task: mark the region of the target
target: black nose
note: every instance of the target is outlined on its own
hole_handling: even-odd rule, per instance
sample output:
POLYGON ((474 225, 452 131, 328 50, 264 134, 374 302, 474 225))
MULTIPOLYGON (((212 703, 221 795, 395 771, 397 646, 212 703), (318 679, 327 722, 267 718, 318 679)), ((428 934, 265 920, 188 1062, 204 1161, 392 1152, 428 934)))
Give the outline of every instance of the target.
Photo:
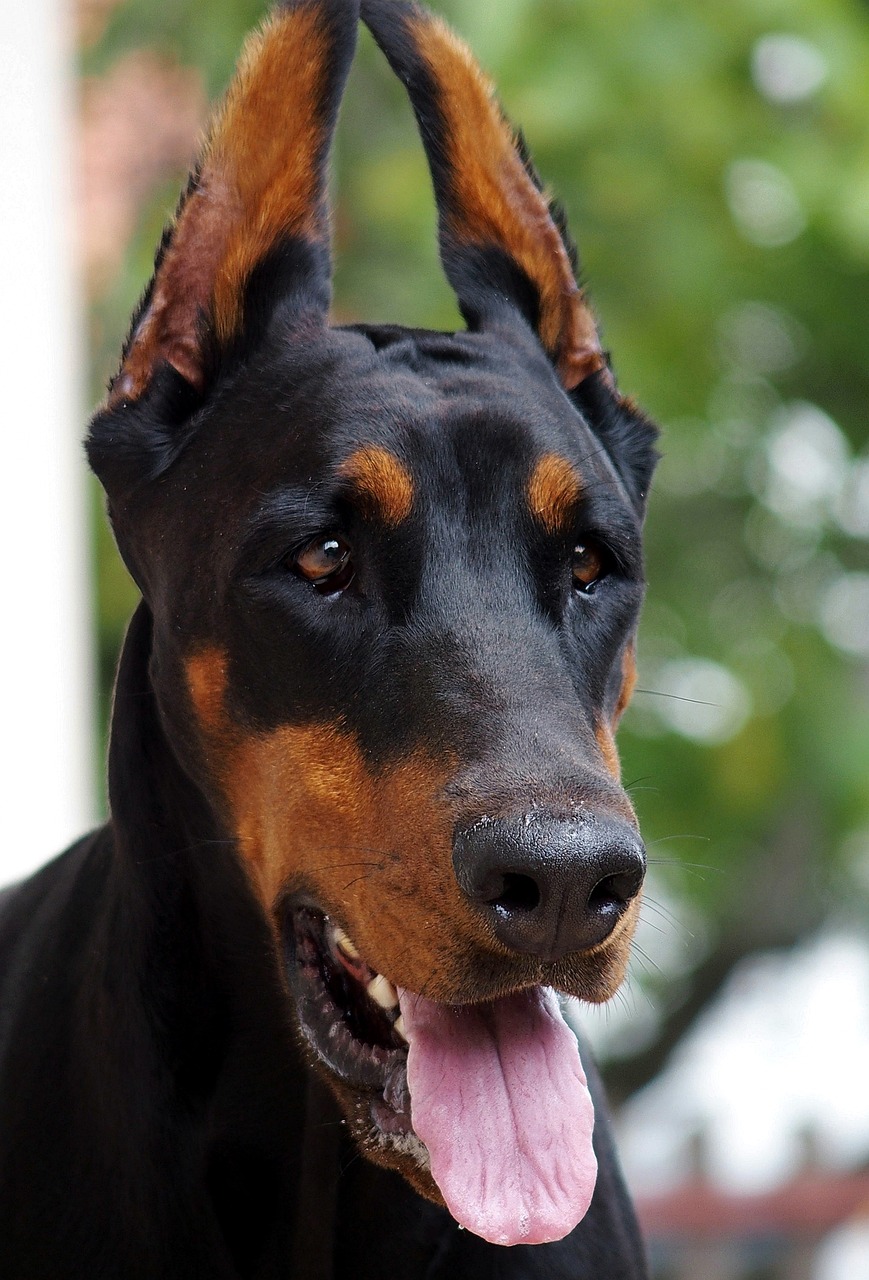
POLYGON ((512 949, 552 961, 574 951, 586 950, 604 941, 641 887, 645 870, 645 852, 640 838, 628 823, 607 817, 571 821, 536 812, 506 819, 484 819, 454 833, 453 862, 458 883, 466 897, 485 912, 500 942, 512 949))

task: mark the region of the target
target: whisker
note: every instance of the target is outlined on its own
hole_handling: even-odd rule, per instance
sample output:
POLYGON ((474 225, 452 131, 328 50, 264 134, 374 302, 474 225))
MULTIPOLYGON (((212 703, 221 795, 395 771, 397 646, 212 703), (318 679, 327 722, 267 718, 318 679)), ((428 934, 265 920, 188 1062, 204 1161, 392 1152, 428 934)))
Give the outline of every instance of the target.
POLYGON ((694 877, 704 883, 706 878, 701 872, 709 872, 720 875, 725 875, 725 869, 709 864, 688 863, 676 858, 671 859, 659 858, 648 858, 647 862, 649 866, 666 867, 674 867, 694 877))
POLYGON ((644 694, 672 699, 696 705, 711 707, 720 708, 721 704, 687 697, 664 691, 639 688, 634 689, 634 694, 644 694))
POLYGON ((306 852, 313 853, 322 853, 332 851, 369 853, 375 853, 385 856, 388 851, 380 846, 368 846, 349 844, 335 844, 337 845, 315 846, 305 845, 306 852))
POLYGON ((640 791, 659 792, 661 787, 655 786, 644 786, 640 784, 652 782, 652 775, 645 775, 634 779, 630 782, 623 784, 623 789, 627 792, 640 791))
POLYGON ((428 977, 420 989, 419 995, 425 998, 428 990, 431 984, 435 979, 438 973, 438 967, 434 966, 430 972, 428 977))
POLYGON ((629 1017, 633 1015, 636 1009, 636 992, 628 979, 623 985, 616 994, 616 998, 621 1006, 629 1017))
MULTIPOLYGON (((679 917, 659 903, 646 897, 643 901, 643 908, 647 908, 661 918, 676 935, 682 935, 681 942, 687 948, 690 942, 696 942, 697 937, 679 917)), ((644 923, 649 927, 658 929, 663 934, 667 935, 668 931, 656 925, 645 916, 643 916, 644 923)))
POLYGON ((654 930, 664 936, 668 936, 668 931, 661 926, 643 917, 641 911, 641 917, 645 926, 654 930))
POLYGON ((635 942, 632 943, 632 953, 636 954, 649 973, 649 965, 653 969, 658 976, 663 979, 665 975, 659 965, 635 942))
POLYGON ((340 1168, 340 1175, 344 1175, 347 1171, 356 1161, 362 1157, 363 1153, 361 1149, 357 1149, 351 1153, 350 1157, 340 1168))
POLYGON ((356 877, 344 885, 343 890, 345 893, 356 884, 367 878, 370 872, 366 872, 356 877))
POLYGON ((638 995, 653 1011, 655 1006, 647 990, 641 982, 629 973, 623 985, 617 994, 621 999, 624 1008, 629 1017, 634 1017, 637 1011, 638 995))
POLYGON ((678 840, 690 840, 701 841, 711 843, 711 837, 698 834, 685 833, 687 834, 675 834, 657 838, 651 842, 647 842, 647 846, 678 840))
POLYGON ((135 860, 136 865, 141 866, 182 857, 201 848, 222 846, 227 847, 234 847, 236 840, 229 838, 211 838, 191 842, 185 845, 168 850, 164 853, 151 855, 135 860))
POLYGON ((353 860, 346 862, 324 863, 310 869, 311 871, 316 872, 349 868, 354 867, 382 868, 383 863, 378 861, 358 860, 353 860))

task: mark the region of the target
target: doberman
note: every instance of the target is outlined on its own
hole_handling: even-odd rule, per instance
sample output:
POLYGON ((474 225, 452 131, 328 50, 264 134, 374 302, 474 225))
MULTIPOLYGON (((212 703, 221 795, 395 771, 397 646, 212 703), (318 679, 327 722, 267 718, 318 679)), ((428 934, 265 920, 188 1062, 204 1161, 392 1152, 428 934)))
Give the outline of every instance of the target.
POLYGON ((110 821, 4 897, 0 911, 0 1274, 7 1280, 515 1278, 635 1280, 646 1275, 642 1246, 617 1165, 597 1076, 562 1013, 569 1000, 605 1001, 622 981, 646 862, 634 815, 621 783, 612 733, 632 690, 634 638, 643 589, 641 530, 656 430, 618 391, 581 287, 565 225, 467 48, 435 17, 406 0, 363 0, 360 15, 409 93, 433 175, 443 264, 468 328, 455 334, 368 324, 330 327, 328 155, 360 16, 359 0, 287 0, 251 39, 162 245, 105 404, 91 422, 88 456, 105 489, 118 546, 142 594, 119 663, 109 756, 110 821))

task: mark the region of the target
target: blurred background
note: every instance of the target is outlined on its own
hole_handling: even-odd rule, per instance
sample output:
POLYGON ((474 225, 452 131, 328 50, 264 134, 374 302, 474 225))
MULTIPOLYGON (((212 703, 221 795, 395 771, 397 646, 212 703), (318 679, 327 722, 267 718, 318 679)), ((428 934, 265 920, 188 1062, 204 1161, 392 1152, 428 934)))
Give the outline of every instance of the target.
MULTIPOLYGON (((869 1280, 869 110, 869 3, 851 0, 435 0, 493 74, 508 112, 524 129, 539 169, 567 208, 587 282, 620 383, 663 425, 663 454, 648 515, 648 601, 640 634, 640 685, 620 735, 624 769, 649 844, 650 878, 630 982, 607 1010, 581 1015, 597 1046, 619 1114, 623 1156, 646 1225, 657 1280, 869 1280)), ((2 480, 3 573, 14 607, 3 638, 4 705, 13 735, 10 802, 24 818, 4 879, 45 858, 101 807, 104 733, 118 643, 137 596, 112 547, 95 484, 86 489, 75 443, 116 362, 130 312, 150 273, 154 247, 194 154, 209 100, 224 87, 243 36, 263 10, 251 0, 36 0, 0 17, 3 223, 8 295, 2 345, 13 457, 2 480), (45 800, 45 778, 57 779, 56 815, 45 800)), ((452 328, 461 322, 437 264, 433 199, 407 101, 365 34, 339 129, 335 191, 336 317, 452 328)))

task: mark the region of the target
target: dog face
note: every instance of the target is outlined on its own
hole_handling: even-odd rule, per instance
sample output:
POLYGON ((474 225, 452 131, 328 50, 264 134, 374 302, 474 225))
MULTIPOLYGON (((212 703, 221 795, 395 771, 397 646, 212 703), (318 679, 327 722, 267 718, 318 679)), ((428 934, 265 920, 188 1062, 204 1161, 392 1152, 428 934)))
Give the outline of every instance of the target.
POLYGON ((596 1002, 612 995, 624 973, 645 861, 631 807, 620 786, 613 731, 633 685, 633 641, 643 588, 640 534, 655 431, 617 392, 572 268, 569 243, 466 48, 419 7, 396 2, 363 5, 363 16, 411 94, 436 184, 443 262, 470 328, 456 335, 375 326, 330 327, 326 164, 359 14, 351 0, 304 0, 281 7, 249 47, 160 255, 105 408, 93 420, 89 456, 107 491, 118 542, 154 618, 151 675, 171 744, 236 845, 281 942, 305 1050, 339 1097, 361 1145, 374 1158, 399 1169, 427 1196, 448 1198, 411 1123, 405 1036, 424 1042, 429 1006, 500 1007, 549 987, 596 1002))

